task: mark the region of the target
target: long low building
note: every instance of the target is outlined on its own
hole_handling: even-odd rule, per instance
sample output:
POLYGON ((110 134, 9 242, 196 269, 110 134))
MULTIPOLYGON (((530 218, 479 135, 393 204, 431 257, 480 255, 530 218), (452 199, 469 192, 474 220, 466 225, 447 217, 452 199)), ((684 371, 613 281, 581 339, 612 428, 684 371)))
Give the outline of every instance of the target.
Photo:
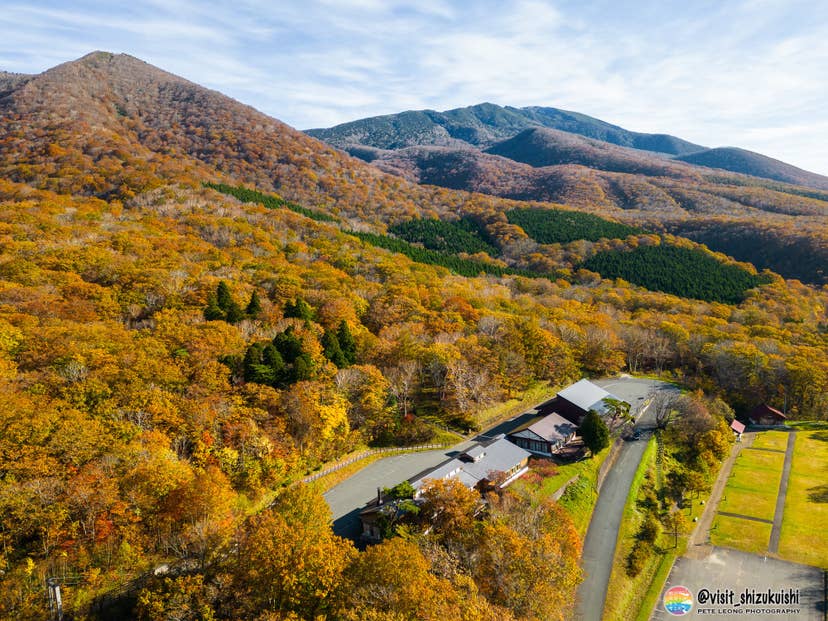
POLYGON ((528 471, 529 452, 500 436, 487 444, 478 443, 456 457, 417 475, 409 480, 414 492, 411 501, 404 499, 387 499, 378 488, 378 495, 359 513, 362 526, 362 540, 370 542, 380 541, 383 536, 383 526, 401 519, 410 507, 410 501, 419 506, 424 500, 420 497, 421 490, 429 481, 456 479, 469 489, 486 489, 493 485, 501 488, 505 487, 528 471))
POLYGON ((554 411, 558 414, 579 426, 588 412, 592 410, 601 415, 605 414, 607 410, 606 398, 617 399, 612 394, 586 379, 583 379, 558 392, 557 396, 554 400, 554 411))
POLYGON ((528 468, 527 463, 531 453, 501 437, 487 444, 478 443, 463 453, 432 469, 415 476, 410 481, 415 490, 419 491, 428 480, 455 478, 471 489, 477 488, 481 483, 497 483, 499 487, 504 487, 526 472, 528 468))
POLYGON ((550 456, 559 452, 576 437, 580 425, 588 411, 595 411, 603 417, 608 413, 607 399, 618 399, 613 395, 585 378, 557 392, 556 397, 537 407, 538 417, 517 428, 508 434, 508 440, 536 455, 550 456))

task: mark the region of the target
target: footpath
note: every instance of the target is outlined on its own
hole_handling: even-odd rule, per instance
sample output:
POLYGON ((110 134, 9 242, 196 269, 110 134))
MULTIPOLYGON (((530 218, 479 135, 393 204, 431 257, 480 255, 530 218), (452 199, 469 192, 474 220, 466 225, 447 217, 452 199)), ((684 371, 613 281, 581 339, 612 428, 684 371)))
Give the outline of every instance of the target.
POLYGON ((712 551, 713 547, 710 542, 710 531, 731 472, 737 458, 743 449, 752 445, 756 436, 755 432, 748 432, 743 434, 741 442, 734 443, 729 456, 723 463, 716 481, 713 486, 710 496, 703 513, 690 536, 685 556, 696 559, 706 558, 712 551))

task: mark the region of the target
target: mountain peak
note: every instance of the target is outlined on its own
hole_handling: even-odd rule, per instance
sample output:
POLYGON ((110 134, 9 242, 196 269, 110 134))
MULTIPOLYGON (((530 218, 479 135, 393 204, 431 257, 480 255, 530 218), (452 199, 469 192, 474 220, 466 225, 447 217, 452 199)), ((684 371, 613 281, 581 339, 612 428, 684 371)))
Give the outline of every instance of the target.
POLYGON ((62 64, 45 71, 41 76, 57 76, 62 79, 72 79, 87 80, 93 77, 99 79, 124 79, 139 80, 187 82, 184 78, 165 71, 145 61, 125 53, 114 53, 106 51, 94 51, 79 58, 62 64))

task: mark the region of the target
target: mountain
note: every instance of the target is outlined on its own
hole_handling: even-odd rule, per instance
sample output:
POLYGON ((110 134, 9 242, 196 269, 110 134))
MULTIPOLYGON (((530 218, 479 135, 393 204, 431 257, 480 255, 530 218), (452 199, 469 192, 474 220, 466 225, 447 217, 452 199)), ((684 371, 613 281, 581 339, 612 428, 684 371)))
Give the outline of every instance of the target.
MULTIPOLYGON (((824 190, 828 189, 828 177, 808 172, 757 153, 729 147, 709 149, 666 134, 649 134, 634 132, 579 113, 548 107, 502 107, 488 102, 473 106, 440 112, 430 110, 410 111, 349 122, 326 129, 312 129, 305 132, 367 161, 372 161, 372 149, 397 150, 413 146, 474 147, 538 166, 554 164, 580 164, 603 170, 619 171, 617 166, 605 168, 605 157, 592 158, 584 151, 575 157, 571 147, 578 142, 574 135, 621 147, 665 155, 690 164, 824 190), (568 142, 569 158, 564 152, 556 155, 542 152, 548 145, 555 142, 562 146, 568 142), (559 131, 556 139, 551 132, 543 133, 543 129, 559 131), (535 147, 540 147, 537 154, 532 153, 535 147), (504 142, 515 138, 515 143, 504 142)), ((633 158, 647 156, 633 153, 627 156, 633 158)), ((603 149, 596 143, 592 143, 599 150, 603 149)))
POLYGON ((34 77, 9 79, 10 88, 0 98, 0 176, 55 191, 126 200, 172 179, 192 185, 207 180, 235 179, 265 190, 278 191, 284 198, 338 214, 342 218, 358 218, 378 224, 423 214, 424 206, 443 214, 454 213, 462 202, 508 210, 509 204, 488 196, 460 196, 435 187, 425 187, 383 173, 233 99, 173 75, 127 55, 95 52, 78 60, 60 65, 34 77))
POLYGON ((473 106, 438 112, 432 110, 410 111, 349 122, 327 129, 309 129, 306 133, 342 149, 354 145, 359 145, 383 149, 396 149, 418 145, 457 146, 464 143, 484 148, 527 129, 541 127, 560 130, 623 146, 677 155, 695 152, 705 148, 672 136, 632 132, 586 115, 548 107, 502 107, 488 102, 473 106))
POLYGON ((809 172, 775 159, 747 150, 731 147, 721 147, 678 156, 676 159, 700 166, 725 170, 784 182, 792 184, 828 190, 828 177, 809 172))
POLYGON ((381 170, 421 184, 476 192, 514 200, 555 202, 586 210, 600 210, 643 226, 685 234, 715 249, 807 282, 824 283, 827 275, 817 265, 828 261, 827 223, 828 213, 828 179, 746 151, 727 149, 707 149, 667 135, 637 134, 584 115, 548 108, 515 108, 482 104, 445 112, 419 111, 371 118, 309 133, 381 170), (698 218, 734 218, 745 240, 763 239, 761 245, 726 239, 698 218), (816 248, 815 260, 794 260, 789 257, 807 255, 816 248))
POLYGON ((612 172, 621 172, 654 176, 688 176, 686 168, 673 164, 665 158, 660 158, 632 149, 619 147, 610 143, 586 138, 567 132, 543 128, 526 129, 516 136, 497 143, 484 151, 488 153, 501 156, 536 167, 566 164, 575 164, 612 172))

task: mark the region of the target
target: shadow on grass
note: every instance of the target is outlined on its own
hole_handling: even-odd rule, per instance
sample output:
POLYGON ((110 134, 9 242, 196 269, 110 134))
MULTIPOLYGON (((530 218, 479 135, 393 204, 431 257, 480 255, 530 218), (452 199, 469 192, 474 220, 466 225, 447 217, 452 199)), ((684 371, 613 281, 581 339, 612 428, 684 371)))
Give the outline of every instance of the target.
POLYGON ((824 441, 828 441, 828 425, 828 421, 796 421, 788 424, 792 430, 799 431, 821 431, 825 432, 820 439, 824 441))
POLYGON ((828 485, 821 485, 808 489, 808 497, 810 502, 819 503, 828 503, 828 485))

